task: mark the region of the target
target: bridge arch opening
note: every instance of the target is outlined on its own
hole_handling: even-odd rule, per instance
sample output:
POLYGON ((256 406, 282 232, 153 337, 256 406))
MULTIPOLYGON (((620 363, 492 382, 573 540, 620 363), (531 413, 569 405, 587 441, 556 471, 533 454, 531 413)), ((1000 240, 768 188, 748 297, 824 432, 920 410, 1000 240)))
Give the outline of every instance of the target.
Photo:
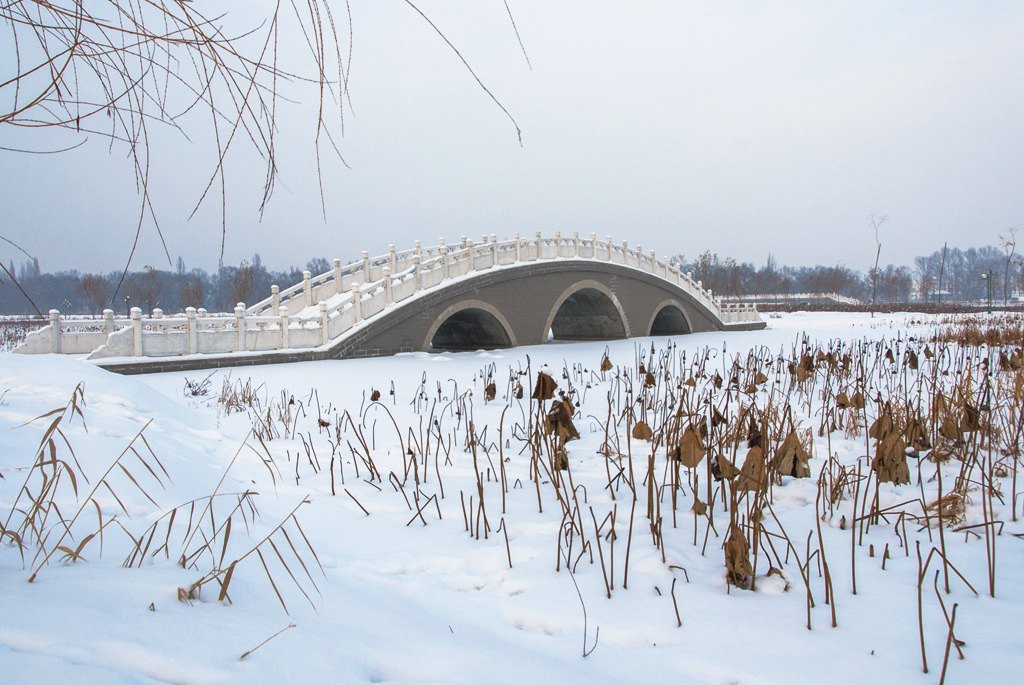
POLYGON ((660 307, 657 312, 652 321, 649 336, 661 336, 687 334, 691 332, 691 328, 687 319, 681 308, 675 304, 667 303, 660 307))
POLYGON ((603 289, 584 285, 570 291, 568 295, 564 296, 550 320, 548 338, 558 340, 601 340, 625 338, 629 336, 625 318, 620 307, 611 294, 603 289))
POLYGON ((515 345, 505 325, 495 314, 482 308, 466 307, 449 314, 437 326, 429 340, 428 351, 468 351, 473 350, 507 348, 515 345))

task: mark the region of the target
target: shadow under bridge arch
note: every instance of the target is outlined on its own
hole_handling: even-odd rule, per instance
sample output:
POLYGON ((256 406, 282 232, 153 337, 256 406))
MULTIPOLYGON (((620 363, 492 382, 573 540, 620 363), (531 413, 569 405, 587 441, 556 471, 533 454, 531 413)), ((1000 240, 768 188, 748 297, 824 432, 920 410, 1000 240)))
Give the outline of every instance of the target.
POLYGON ((565 290, 556 301, 549 315, 544 330, 545 338, 549 330, 553 340, 601 340, 618 339, 631 337, 627 317, 616 295, 605 285, 595 280, 585 280, 574 284, 565 290))
POLYGON ((463 351, 517 347, 517 339, 507 320, 497 308, 481 300, 465 300, 449 307, 440 314, 429 328, 421 349, 429 351, 463 351))
POLYGON ((685 307, 678 301, 674 299, 667 299, 658 304, 654 310, 654 314, 648 327, 648 336, 661 336, 687 334, 692 332, 693 328, 685 307))

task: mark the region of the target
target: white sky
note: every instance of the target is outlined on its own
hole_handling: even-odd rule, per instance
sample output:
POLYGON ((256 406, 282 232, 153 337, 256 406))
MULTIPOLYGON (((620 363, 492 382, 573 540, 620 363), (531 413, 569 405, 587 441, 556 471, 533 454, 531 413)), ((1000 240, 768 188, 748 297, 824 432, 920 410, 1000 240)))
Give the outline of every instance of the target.
MULTIPOLYGON (((762 265, 769 252, 785 264, 843 264, 864 271, 876 252, 868 214, 890 215, 882 233, 882 262, 904 263, 942 247, 996 244, 1010 226, 1024 225, 1024 3, 790 2, 786 3, 574 0, 508 0, 533 69, 525 62, 502 0, 421 0, 418 4, 447 35, 522 128, 522 148, 512 125, 427 24, 402 0, 352 0, 354 42, 346 129, 340 146, 350 169, 325 156, 326 222, 321 213, 311 138, 313 94, 291 91, 305 102, 281 105, 278 147, 281 182, 272 204, 259 223, 263 171, 258 159, 243 153, 230 165, 226 264, 259 254, 271 269, 304 264, 312 256, 355 258, 363 248, 372 253, 466 235, 594 232, 665 254, 713 252, 762 265)), ((62 155, 35 156, 0 153, 4 208, 0 233, 40 258, 43 269, 111 270, 125 264, 140 203, 124 151, 95 138, 81 149, 62 155)), ((183 257, 188 267, 215 268, 220 248, 220 211, 218 198, 187 220, 212 168, 212 153, 199 134, 191 143, 169 133, 153 145, 158 172, 155 200, 172 258, 183 257)), ((147 226, 133 266, 168 267, 153 229, 147 226)), ((53 143, 0 128, 0 146, 54 147, 53 143)), ((24 258, 3 244, 0 259, 24 258)))

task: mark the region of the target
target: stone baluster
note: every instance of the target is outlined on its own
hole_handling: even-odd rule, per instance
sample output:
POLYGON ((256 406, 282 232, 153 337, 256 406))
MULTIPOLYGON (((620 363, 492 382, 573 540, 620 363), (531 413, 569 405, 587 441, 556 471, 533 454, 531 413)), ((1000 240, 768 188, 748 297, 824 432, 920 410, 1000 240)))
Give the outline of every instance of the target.
POLYGON ((414 290, 418 292, 422 287, 420 267, 421 259, 420 255, 418 253, 413 255, 414 282, 415 286, 414 290))
POLYGON ((61 337, 60 314, 58 309, 50 309, 48 313, 50 322, 51 334, 51 344, 52 342, 51 352, 59 354, 61 351, 61 337))
POLYGON ((515 262, 517 263, 521 261, 521 251, 520 234, 517 232, 515 232, 513 238, 515 245, 514 249, 515 253, 515 262))
MULTIPOLYGON (((244 303, 238 302, 234 310, 236 319, 237 341, 237 351, 245 351, 247 347, 246 342, 246 330, 245 307, 244 303)), ((309 271, 303 273, 308 276, 309 271)))
POLYGON ((312 299, 311 274, 310 271, 303 271, 303 283, 304 303, 304 307, 308 307, 313 304, 312 299))
POLYGON ((188 355, 197 354, 198 350, 197 319, 197 310, 193 307, 187 307, 185 311, 187 323, 188 355))
POLYGON ((495 233, 490 236, 490 244, 492 260, 492 266, 498 266, 497 241, 497 237, 495 233))
POLYGON ((396 272, 396 249, 393 244, 389 245, 388 260, 391 274, 396 272))
POLYGON ((358 324, 361 319, 361 301, 360 284, 356 283, 351 283, 351 291, 354 316, 354 324, 358 324))
POLYGON ((342 291, 342 283, 341 260, 336 258, 333 261, 333 268, 334 274, 333 276, 335 284, 335 293, 339 295, 342 291))
POLYGON ((573 257, 579 257, 579 235, 578 231, 573 231, 573 257))
POLYGON ((441 259, 442 269, 442 280, 448 279, 449 275, 448 256, 446 246, 442 237, 439 241, 439 246, 438 248, 441 259))
POLYGON ((130 311, 130 315, 133 332, 133 356, 143 356, 142 315, 142 310, 137 307, 132 307, 130 311))
POLYGON ((290 345, 289 336, 289 318, 287 314, 280 314, 280 330, 281 334, 280 349, 288 349, 290 345))
POLYGON ((271 301, 272 312, 275 316, 280 314, 280 289, 278 285, 271 285, 271 301))
POLYGON ((386 305, 392 305, 392 296, 391 269, 388 267, 384 267, 383 272, 383 279, 385 294, 385 301, 386 305))
POLYGON ((464 239, 464 247, 466 248, 466 252, 468 260, 468 271, 470 272, 474 271, 473 246, 473 241, 470 239, 464 239))
POLYGON ((324 301, 319 302, 319 308, 321 332, 321 344, 326 345, 330 340, 329 319, 327 303, 324 301))

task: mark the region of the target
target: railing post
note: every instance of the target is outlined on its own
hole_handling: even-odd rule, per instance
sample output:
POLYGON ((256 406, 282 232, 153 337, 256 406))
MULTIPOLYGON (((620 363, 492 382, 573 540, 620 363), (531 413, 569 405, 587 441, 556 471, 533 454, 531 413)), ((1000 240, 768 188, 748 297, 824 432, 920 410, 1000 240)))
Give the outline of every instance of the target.
POLYGON ((49 316, 51 332, 52 352, 59 354, 61 351, 61 340, 60 317, 59 310, 55 309, 49 309, 49 316))
POLYGON ((186 314, 187 324, 188 354, 192 355, 198 353, 197 344, 197 313, 195 307, 187 307, 185 311, 186 314))
POLYGON ((389 263, 389 267, 392 274, 396 271, 396 248, 392 243, 389 247, 388 257, 389 263))
POLYGON ((521 251, 520 236, 518 232, 516 232, 513 237, 515 244, 515 262, 517 263, 521 261, 521 251))
POLYGON ((438 248, 441 259, 442 269, 442 280, 448 279, 449 275, 448 257, 447 248, 442 237, 439 241, 439 246, 438 248))
POLYGON ((130 315, 133 332, 133 356, 143 356, 142 314, 141 308, 136 307, 132 307, 130 311, 130 315))
POLYGON ((561 256, 561 238, 560 231, 556 231, 554 234, 555 249, 555 253, 554 257, 557 258, 561 256))
MULTIPOLYGON (((245 306, 242 302, 236 304, 234 311, 236 319, 237 341, 237 352, 245 351, 246 347, 246 335, 245 306)), ((305 274, 309 274, 308 270, 305 274)))
POLYGON ((363 269, 363 282, 366 283, 370 282, 370 273, 369 256, 367 251, 362 251, 361 255, 362 257, 363 269))
POLYGON ((320 320, 322 335, 321 340, 321 344, 325 345, 330 341, 329 330, 329 318, 327 308, 327 304, 324 300, 319 303, 320 320))
POLYGON ((612 236, 608 234, 607 239, 607 260, 612 262, 612 236))
POLYGON ((461 235, 461 248, 465 248, 467 244, 467 237, 463 235, 462 237, 461 235))
POLYGON ((204 308, 198 308, 197 311, 197 317, 200 318, 206 317, 208 313, 206 309, 204 308))
POLYGON ((422 287, 420 269, 420 265, 421 259, 420 254, 416 253, 413 257, 414 272, 415 286, 414 291, 418 292, 422 287))
POLYGON ((103 309, 104 329, 107 336, 111 335, 114 331, 114 314, 113 310, 109 309, 103 309))
POLYGON ((360 285, 354 282, 351 286, 351 290, 354 315, 354 323, 359 323, 361 319, 361 300, 360 285))
POLYGON ((536 252, 536 259, 538 260, 542 258, 541 248, 542 244, 542 239, 540 230, 535 232, 536 252))
POLYGON ((275 316, 280 314, 280 290, 279 286, 275 284, 271 286, 271 300, 272 312, 275 316))
POLYGON ((304 305, 304 307, 308 307, 312 305, 311 278, 311 274, 308 270, 303 272, 304 305))
POLYGON ((490 236, 491 251, 492 257, 492 266, 498 266, 497 241, 497 237, 495 233, 490 236))
POLYGON ((579 258, 579 235, 578 231, 573 231, 573 238, 574 256, 579 258))
POLYGON ((591 258, 596 259, 597 257, 597 238, 596 233, 591 233, 590 236, 592 253, 591 258))
POLYGON ((414 255, 418 257, 421 257, 421 243, 419 240, 415 240, 417 241, 414 241, 414 255))
POLYGON ((280 349, 286 349, 290 346, 289 337, 289 318, 287 314, 280 314, 280 322, 281 338, 280 349))
POLYGON ((154 308, 152 312, 152 317, 155 319, 162 319, 164 314, 163 310, 160 308, 154 308))
POLYGON ((385 293, 385 298, 386 306, 392 304, 391 281, 391 269, 388 267, 383 267, 383 277, 385 293))
POLYGON ((463 246, 466 248, 468 257, 468 271, 470 272, 474 271, 473 246, 473 242, 471 239, 463 238, 463 246))
POLYGON ((335 290, 336 294, 340 294, 342 291, 342 284, 341 263, 340 259, 335 258, 333 261, 334 272, 335 290))

